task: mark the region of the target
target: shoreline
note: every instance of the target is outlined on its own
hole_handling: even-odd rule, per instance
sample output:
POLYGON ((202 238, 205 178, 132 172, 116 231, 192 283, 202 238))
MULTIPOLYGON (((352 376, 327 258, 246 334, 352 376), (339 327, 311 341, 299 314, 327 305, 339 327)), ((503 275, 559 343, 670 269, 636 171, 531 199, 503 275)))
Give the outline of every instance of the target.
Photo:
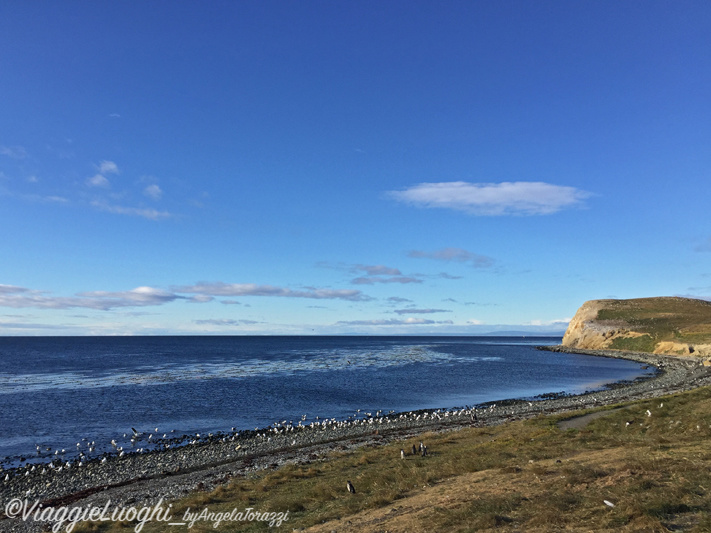
POLYGON ((430 409, 368 417, 352 423, 330 419, 308 426, 274 427, 242 433, 237 437, 231 434, 217 434, 193 444, 139 454, 113 455, 105 460, 95 459, 83 465, 60 469, 37 465, 24 466, 0 473, 0 531, 39 531, 42 524, 6 518, 3 513, 5 504, 15 497, 40 502, 44 507, 76 504, 83 507, 105 505, 109 499, 113 505, 153 505, 162 499, 167 501, 183 497, 195 491, 209 491, 236 478, 269 468, 277 468, 288 463, 307 464, 333 452, 383 444, 429 431, 450 431, 468 427, 483 427, 544 415, 560 414, 640 399, 667 395, 711 384, 711 368, 705 367, 696 358, 607 350, 575 350, 560 345, 537 347, 554 353, 572 353, 632 360, 655 367, 660 370, 651 377, 630 382, 618 382, 601 390, 534 400, 513 399, 488 403, 462 409, 430 409))

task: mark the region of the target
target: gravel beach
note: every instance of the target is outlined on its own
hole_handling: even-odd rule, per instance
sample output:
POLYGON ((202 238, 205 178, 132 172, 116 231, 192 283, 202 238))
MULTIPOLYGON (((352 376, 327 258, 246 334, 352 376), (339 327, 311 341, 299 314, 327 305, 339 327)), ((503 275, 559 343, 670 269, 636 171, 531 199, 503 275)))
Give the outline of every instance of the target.
POLYGON ((144 507, 182 497, 194 491, 208 490, 259 470, 278 467, 288 463, 306 463, 319 460, 330 452, 347 450, 366 445, 375 445, 409 437, 425 431, 446 431, 464 427, 493 425, 543 414, 563 413, 643 398, 651 398, 711 384, 711 367, 702 366, 700 359, 626 352, 569 350, 561 346, 540 348, 548 351, 577 353, 634 360, 657 368, 658 372, 649 379, 618 383, 605 389, 573 396, 554 394, 535 400, 508 400, 482 405, 398 413, 365 413, 357 420, 343 421, 328 419, 305 425, 283 423, 256 431, 195 436, 185 439, 186 444, 149 452, 105 455, 82 464, 59 462, 29 465, 0 472, 0 531, 44 531, 48 524, 7 517, 8 503, 15 499, 41 503, 43 508, 64 506, 103 507, 110 501, 112 507, 125 506, 144 507))

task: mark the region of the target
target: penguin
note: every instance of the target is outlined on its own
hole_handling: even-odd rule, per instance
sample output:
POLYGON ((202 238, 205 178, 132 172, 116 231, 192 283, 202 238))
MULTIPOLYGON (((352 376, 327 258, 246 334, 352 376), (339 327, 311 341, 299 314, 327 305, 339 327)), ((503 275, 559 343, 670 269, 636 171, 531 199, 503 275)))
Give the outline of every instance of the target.
POLYGON ((349 493, 354 494, 356 493, 356 491, 353 485, 350 480, 348 480, 346 485, 349 493))

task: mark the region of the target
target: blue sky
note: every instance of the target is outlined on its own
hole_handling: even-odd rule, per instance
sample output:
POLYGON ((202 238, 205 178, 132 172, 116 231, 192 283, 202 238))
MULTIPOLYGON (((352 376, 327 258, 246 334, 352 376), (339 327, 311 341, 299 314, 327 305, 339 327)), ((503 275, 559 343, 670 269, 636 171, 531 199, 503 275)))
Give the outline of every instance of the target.
POLYGON ((477 334, 510 330, 536 332, 562 331, 579 306, 587 299, 680 295, 711 299, 711 39, 711 5, 707 2, 532 1, 246 2, 66 2, 9 0, 0 7, 0 335, 227 334, 477 334))

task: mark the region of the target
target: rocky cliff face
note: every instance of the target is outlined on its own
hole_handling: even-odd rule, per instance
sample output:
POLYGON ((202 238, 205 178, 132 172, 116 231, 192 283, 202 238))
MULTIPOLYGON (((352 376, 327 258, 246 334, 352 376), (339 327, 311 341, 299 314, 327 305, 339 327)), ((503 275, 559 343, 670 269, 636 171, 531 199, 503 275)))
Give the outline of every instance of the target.
POLYGON ((646 298, 631 300, 593 300, 583 303, 571 321, 563 338, 563 345, 571 348, 588 349, 629 349, 637 351, 645 351, 661 354, 686 355, 711 357, 711 303, 704 301, 685 298, 646 298))
POLYGON ((631 330, 620 324, 606 324, 598 320, 598 312, 615 300, 592 300, 584 303, 578 310, 569 324, 562 341, 563 345, 573 348, 590 349, 610 349, 615 338, 627 338, 641 336, 642 334, 631 330))

